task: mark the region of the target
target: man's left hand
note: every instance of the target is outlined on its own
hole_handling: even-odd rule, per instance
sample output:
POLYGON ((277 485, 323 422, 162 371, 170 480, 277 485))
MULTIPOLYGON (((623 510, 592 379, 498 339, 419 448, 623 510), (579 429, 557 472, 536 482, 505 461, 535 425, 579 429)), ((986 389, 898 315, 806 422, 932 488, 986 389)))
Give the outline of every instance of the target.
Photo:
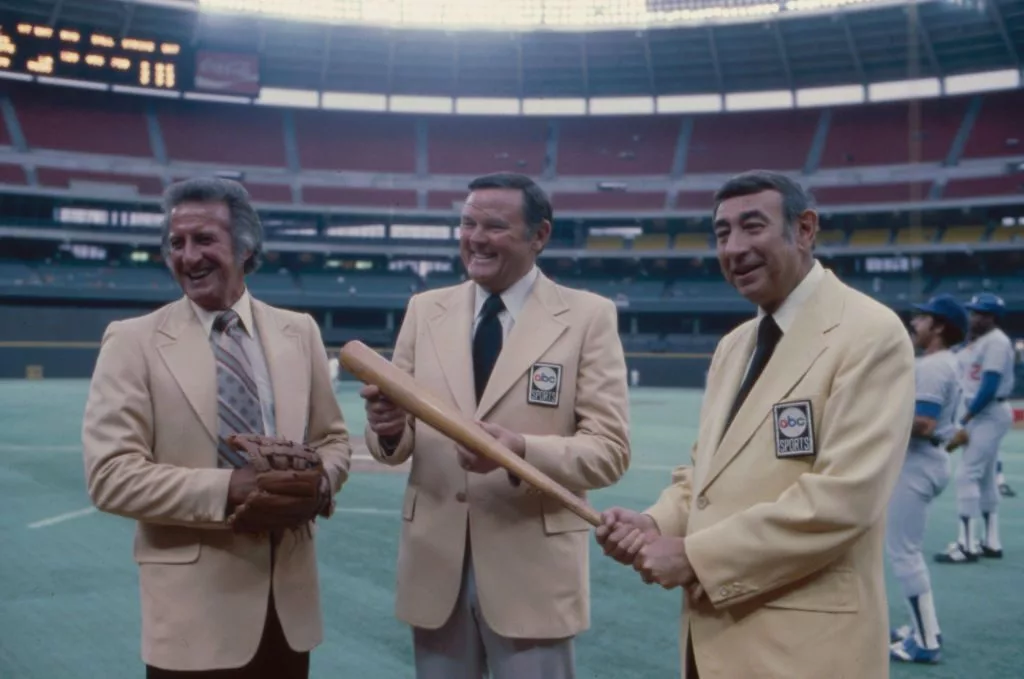
MULTIPOLYGON (((512 452, 521 457, 525 457, 525 440, 522 435, 511 431, 493 423, 477 422, 478 425, 512 452)), ((477 454, 459 445, 457 449, 460 464, 464 470, 474 473, 485 474, 499 468, 499 465, 488 458, 477 454)))
POLYGON ((634 568, 648 584, 658 584, 667 589, 683 587, 689 590, 701 586, 687 557, 684 538, 659 536, 652 539, 640 549, 633 563, 634 568))

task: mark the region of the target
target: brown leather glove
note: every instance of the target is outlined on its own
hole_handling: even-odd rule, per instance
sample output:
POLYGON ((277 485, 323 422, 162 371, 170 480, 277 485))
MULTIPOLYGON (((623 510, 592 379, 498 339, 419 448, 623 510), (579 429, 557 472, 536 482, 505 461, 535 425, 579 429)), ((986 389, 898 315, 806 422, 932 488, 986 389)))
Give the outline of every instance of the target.
POLYGON ((311 532, 309 525, 330 501, 329 485, 322 461, 316 451, 309 446, 279 438, 248 434, 230 436, 226 442, 245 457, 255 473, 256 484, 243 503, 237 506, 228 518, 228 522, 237 533, 264 534, 289 529, 311 532))

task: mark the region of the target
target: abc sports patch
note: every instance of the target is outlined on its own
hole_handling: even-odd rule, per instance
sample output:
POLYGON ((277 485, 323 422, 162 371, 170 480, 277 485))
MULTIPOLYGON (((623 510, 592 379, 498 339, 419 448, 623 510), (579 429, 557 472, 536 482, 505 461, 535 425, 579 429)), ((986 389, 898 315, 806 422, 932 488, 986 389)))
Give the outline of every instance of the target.
POLYGON ((811 456, 815 455, 815 437, 811 402, 806 400, 774 404, 773 409, 773 423, 777 458, 785 458, 811 456))
POLYGON ((536 363, 531 367, 529 377, 527 400, 529 404, 557 407, 559 402, 562 372, 562 365, 547 363, 536 363))

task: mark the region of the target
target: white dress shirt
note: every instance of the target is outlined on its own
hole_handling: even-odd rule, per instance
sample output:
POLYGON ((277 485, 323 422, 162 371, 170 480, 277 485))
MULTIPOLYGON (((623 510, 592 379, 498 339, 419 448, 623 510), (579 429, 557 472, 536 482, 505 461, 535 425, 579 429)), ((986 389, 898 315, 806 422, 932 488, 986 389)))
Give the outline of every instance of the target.
MULTIPOLYGON (((264 428, 263 435, 276 436, 276 422, 274 412, 274 400, 273 391, 265 356, 253 318, 252 312, 251 299, 246 289, 237 302, 231 307, 239 316, 243 331, 242 344, 253 370, 253 378, 257 385, 264 428)), ((191 305, 203 328, 205 334, 213 344, 212 327, 221 311, 213 312, 205 310, 190 300, 191 305)))
MULTIPOLYGON (((522 310, 535 282, 539 275, 539 269, 535 264, 528 273, 503 292, 499 294, 506 308, 497 315, 503 331, 503 339, 506 339, 514 326, 516 318, 522 310)), ((480 315, 485 302, 492 294, 480 285, 476 284, 475 296, 474 319, 471 332, 471 340, 475 335, 480 320, 480 315)))
MULTIPOLYGON (((784 301, 772 316, 784 335, 790 329, 801 308, 813 294, 824 277, 824 270, 819 261, 815 260, 813 266, 803 279, 784 301)), ((765 314, 764 310, 758 307, 758 319, 762 319, 765 314)))

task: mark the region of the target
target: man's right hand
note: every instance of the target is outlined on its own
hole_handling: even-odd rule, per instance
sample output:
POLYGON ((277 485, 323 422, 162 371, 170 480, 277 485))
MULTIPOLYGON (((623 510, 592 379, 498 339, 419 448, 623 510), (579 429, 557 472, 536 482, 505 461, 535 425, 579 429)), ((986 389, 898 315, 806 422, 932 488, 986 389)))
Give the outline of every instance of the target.
POLYGON ((399 439, 404 431, 407 417, 406 412, 393 403, 374 385, 366 385, 359 391, 360 395, 366 402, 367 421, 371 429, 379 438, 394 440, 399 439))
POLYGON ((256 473, 253 467, 247 465, 242 467, 234 469, 231 474, 229 482, 227 507, 226 509, 228 516, 239 506, 243 504, 249 496, 256 488, 256 473))
POLYGON ((660 536, 660 531, 652 516, 620 507, 614 507, 601 513, 602 524, 596 528, 595 534, 598 544, 602 546, 605 554, 624 565, 632 565, 639 550, 651 539, 660 536))

